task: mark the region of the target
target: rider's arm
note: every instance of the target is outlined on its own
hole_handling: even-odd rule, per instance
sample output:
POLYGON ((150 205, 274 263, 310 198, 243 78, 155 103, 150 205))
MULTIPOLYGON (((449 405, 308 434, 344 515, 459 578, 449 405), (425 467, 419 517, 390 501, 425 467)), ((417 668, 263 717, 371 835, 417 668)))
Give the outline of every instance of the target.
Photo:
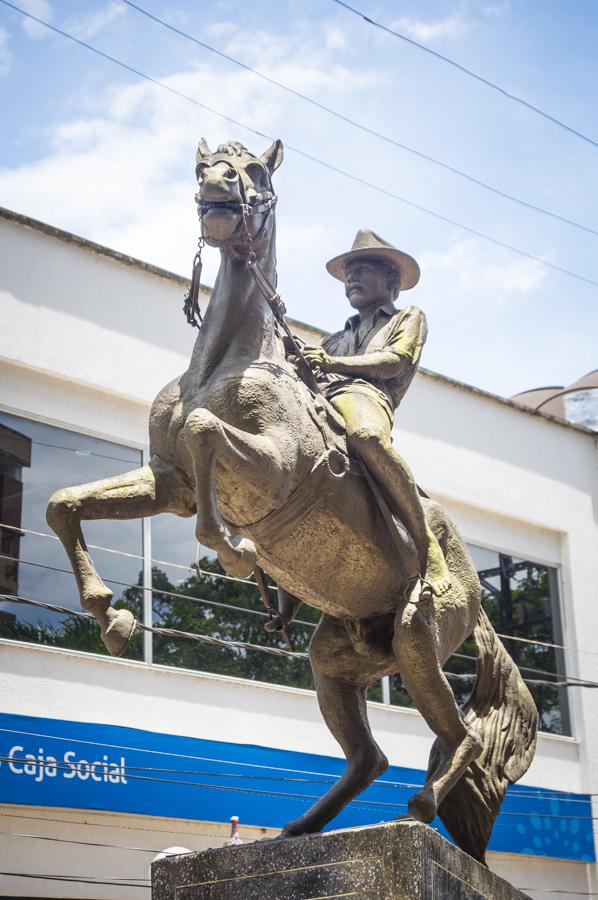
POLYGON ((349 376, 362 377, 382 381, 393 378, 413 366, 412 360, 391 350, 380 350, 358 356, 346 357, 327 356, 322 359, 324 371, 349 376))
POLYGON ((417 367, 427 332, 426 320, 423 312, 416 307, 412 306, 405 309, 402 315, 396 316, 383 348, 355 356, 338 356, 329 354, 324 347, 306 348, 304 352, 309 362, 320 366, 323 371, 343 375, 383 381, 394 378, 403 372, 417 367))

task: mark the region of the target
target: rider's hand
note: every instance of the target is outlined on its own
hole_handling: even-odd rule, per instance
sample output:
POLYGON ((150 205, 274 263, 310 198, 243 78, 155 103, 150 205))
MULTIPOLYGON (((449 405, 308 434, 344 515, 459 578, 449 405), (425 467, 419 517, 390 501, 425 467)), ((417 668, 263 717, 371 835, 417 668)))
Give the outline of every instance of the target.
POLYGON ((332 364, 332 359, 324 349, 320 346, 316 346, 314 347, 307 347, 303 348, 303 354, 308 363, 313 367, 318 367, 323 372, 327 372, 332 364))

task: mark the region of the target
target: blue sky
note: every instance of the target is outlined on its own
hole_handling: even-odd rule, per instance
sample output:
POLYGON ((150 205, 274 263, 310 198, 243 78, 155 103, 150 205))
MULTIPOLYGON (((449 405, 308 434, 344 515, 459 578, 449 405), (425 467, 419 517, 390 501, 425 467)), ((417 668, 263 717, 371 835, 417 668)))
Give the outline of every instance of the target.
MULTIPOLYGON (((188 274, 198 231, 194 202, 194 152, 200 135, 212 145, 234 138, 260 153, 268 142, 134 76, 0 5, 0 204, 178 272, 188 274)), ((324 261, 349 247, 358 228, 369 227, 419 259, 422 282, 399 301, 421 305, 428 317, 430 330, 423 366, 503 395, 545 384, 565 384, 597 366, 598 288, 549 269, 314 164, 289 150, 277 175, 279 284, 291 316, 327 329, 340 328, 348 311, 342 287, 325 273, 324 261)), ((372 27, 329 0, 224 0, 199 4, 186 0, 141 0, 146 9, 259 70, 374 129, 521 198, 598 230, 596 205, 598 149, 418 49, 372 27)), ((20 6, 237 120, 434 211, 598 282, 598 237, 516 205, 344 123, 156 25, 119 1, 22 0, 20 6)), ((551 0, 483 0, 402 2, 353 0, 367 14, 456 60, 598 141, 598 7, 593 0, 565 4, 551 0)), ((218 264, 218 254, 208 253, 203 279, 212 281, 218 264)))

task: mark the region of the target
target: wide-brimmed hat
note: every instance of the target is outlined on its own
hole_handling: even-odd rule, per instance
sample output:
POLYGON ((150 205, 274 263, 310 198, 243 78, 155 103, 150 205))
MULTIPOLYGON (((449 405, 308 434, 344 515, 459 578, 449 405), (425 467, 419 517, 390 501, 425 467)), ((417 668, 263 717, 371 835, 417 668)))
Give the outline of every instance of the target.
POLYGON ((326 265, 327 271, 334 277, 342 281, 345 280, 346 265, 351 260, 358 258, 379 260, 400 273, 400 290, 408 290, 416 285, 420 276, 420 268, 414 258, 385 241, 372 231, 368 229, 363 229, 358 231, 351 250, 333 258, 326 265))

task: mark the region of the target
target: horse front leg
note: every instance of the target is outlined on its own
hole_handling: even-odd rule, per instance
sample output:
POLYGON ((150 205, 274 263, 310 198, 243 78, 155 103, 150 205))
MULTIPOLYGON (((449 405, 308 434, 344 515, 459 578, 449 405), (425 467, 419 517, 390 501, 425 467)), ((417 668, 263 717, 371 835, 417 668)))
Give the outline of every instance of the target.
POLYGON ((255 568, 257 560, 255 545, 248 538, 228 534, 225 524, 218 510, 216 498, 216 466, 220 466, 238 481, 241 475, 245 480, 244 497, 238 496, 238 503, 244 507, 243 514, 245 521, 256 521, 278 505, 277 488, 281 481, 282 468, 276 443, 268 436, 246 432, 228 424, 204 408, 198 408, 188 415, 185 426, 184 436, 187 449, 191 457, 196 489, 197 523, 196 536, 199 543, 215 551, 221 564, 230 575, 241 578, 249 576, 255 568), (254 483, 261 486, 258 492, 253 489, 254 501, 260 493, 261 509, 248 502, 254 483), (270 502, 264 505, 263 499, 270 497, 270 502))
MULTIPOLYGON (((388 768, 388 760, 374 739, 369 725, 367 711, 367 690, 369 685, 387 672, 387 666, 355 651, 342 621, 324 615, 315 632, 310 647, 310 657, 320 709, 327 726, 340 745, 347 759, 346 770, 327 792, 300 817, 284 826, 282 838, 320 831, 349 803, 388 768)), ((389 653, 389 663, 393 664, 393 656, 389 653)))
POLYGON ((124 652, 133 634, 135 623, 132 613, 127 609, 116 610, 111 607, 112 592, 104 583, 96 570, 86 545, 81 526, 82 520, 117 519, 136 519, 168 511, 183 516, 192 516, 195 507, 193 491, 179 469, 154 456, 148 464, 118 476, 59 490, 52 495, 46 511, 47 522, 61 540, 72 566, 79 591, 82 607, 91 612, 101 626, 101 637, 111 655, 119 656, 124 652))

